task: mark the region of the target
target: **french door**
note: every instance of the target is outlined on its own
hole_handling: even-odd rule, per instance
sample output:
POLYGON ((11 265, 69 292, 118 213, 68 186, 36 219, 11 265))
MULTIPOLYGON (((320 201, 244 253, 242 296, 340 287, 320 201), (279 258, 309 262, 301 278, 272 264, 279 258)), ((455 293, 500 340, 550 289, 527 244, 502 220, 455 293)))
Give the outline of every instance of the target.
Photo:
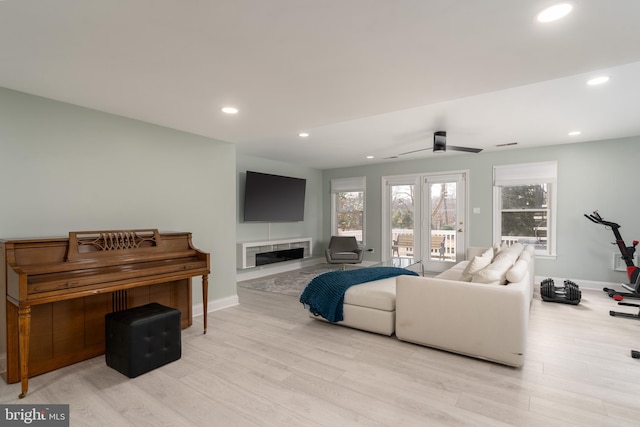
POLYGON ((426 271, 440 272, 449 268, 455 263, 465 258, 466 245, 466 172, 437 175, 427 175, 422 178, 422 202, 423 206, 422 223, 422 246, 421 256, 424 267, 426 271))
POLYGON ((464 259, 466 251, 466 216, 467 172, 454 172, 443 174, 427 174, 387 177, 383 178, 382 249, 382 260, 395 257, 421 259, 426 271, 440 272, 450 267, 453 263, 464 259))

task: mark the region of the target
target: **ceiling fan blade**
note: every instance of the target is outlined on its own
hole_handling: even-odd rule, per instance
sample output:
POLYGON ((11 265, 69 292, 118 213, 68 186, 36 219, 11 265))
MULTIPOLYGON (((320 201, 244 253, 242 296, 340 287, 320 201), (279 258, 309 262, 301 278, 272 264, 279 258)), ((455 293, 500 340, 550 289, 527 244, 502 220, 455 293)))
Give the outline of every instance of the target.
POLYGON ((399 153, 398 156, 410 154, 422 151, 429 150, 432 148, 424 148, 422 149, 414 150, 402 153, 399 153))
POLYGON ((447 150, 458 151, 477 153, 481 152, 484 149, 473 148, 469 147, 465 147, 453 146, 447 145, 446 148, 447 150))

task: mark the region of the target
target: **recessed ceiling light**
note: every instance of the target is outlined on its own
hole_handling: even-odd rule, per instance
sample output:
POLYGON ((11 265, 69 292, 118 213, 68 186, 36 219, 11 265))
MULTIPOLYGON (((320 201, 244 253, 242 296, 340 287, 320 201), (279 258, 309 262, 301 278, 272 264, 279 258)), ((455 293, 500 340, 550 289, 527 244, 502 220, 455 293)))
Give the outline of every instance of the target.
POLYGON ((306 132, 301 132, 297 135, 302 138, 306 138, 309 137, 310 134, 306 132))
POLYGON ((570 136, 577 136, 581 134, 581 131, 577 130, 576 131, 572 131, 567 134, 570 136))
POLYGON ((562 18, 569 14, 573 8, 573 5, 570 3, 560 3, 553 6, 547 8, 540 12, 537 16, 537 20, 542 23, 546 23, 554 21, 562 18))
POLYGON ((236 114, 238 113, 238 109, 235 107, 229 106, 221 108, 221 111, 227 114, 236 114))
POLYGON ((365 157, 368 159, 372 159, 376 158, 372 155, 369 155, 365 157))
POLYGON ((609 76, 600 76, 591 79, 587 81, 587 85, 593 86, 602 84, 607 82, 611 79, 610 78, 609 76))

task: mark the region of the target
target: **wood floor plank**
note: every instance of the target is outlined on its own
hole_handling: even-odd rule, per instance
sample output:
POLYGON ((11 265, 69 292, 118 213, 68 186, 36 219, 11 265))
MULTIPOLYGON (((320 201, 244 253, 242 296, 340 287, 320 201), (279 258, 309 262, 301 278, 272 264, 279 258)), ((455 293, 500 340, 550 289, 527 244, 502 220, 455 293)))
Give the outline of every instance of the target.
POLYGON ((526 426, 565 427, 569 425, 581 425, 569 423, 565 421, 557 420, 552 417, 517 408, 513 406, 498 403, 493 400, 483 398, 482 396, 466 393, 462 393, 456 407, 475 413, 482 414, 487 417, 501 423, 509 425, 526 426))
POLYGON ((329 402, 321 400, 310 394, 286 386, 283 382, 267 379, 257 372, 248 372, 242 368, 230 363, 218 374, 229 381, 236 382, 240 380, 249 387, 251 391, 276 404, 286 408, 319 424, 332 427, 339 425, 359 425, 368 426, 372 425, 373 421, 329 402))
POLYGON ((245 381, 242 377, 238 377, 231 381, 224 380, 222 375, 205 371, 185 377, 182 382, 201 391, 206 395, 233 411, 259 425, 278 426, 316 426, 320 425, 309 419, 270 401, 257 394, 254 385, 245 381))

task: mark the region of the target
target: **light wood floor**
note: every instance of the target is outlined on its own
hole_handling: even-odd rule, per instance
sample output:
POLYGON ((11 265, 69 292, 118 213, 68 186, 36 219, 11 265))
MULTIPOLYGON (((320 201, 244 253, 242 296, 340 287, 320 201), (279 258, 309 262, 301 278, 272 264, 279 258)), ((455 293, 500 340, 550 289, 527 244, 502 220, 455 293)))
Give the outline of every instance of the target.
POLYGON ((0 385, 0 403, 70 403, 72 425, 199 426, 426 426, 445 425, 496 426, 505 425, 528 426, 640 426, 640 360, 630 358, 630 348, 640 349, 640 321, 610 317, 608 311, 616 306, 603 292, 584 290, 580 306, 543 303, 537 295, 531 310, 527 359, 524 368, 516 369, 401 342, 391 338, 310 320, 294 297, 240 288, 240 305, 210 314, 208 334, 203 335, 200 320, 183 332, 183 355, 180 360, 131 380, 106 366, 100 357, 31 379, 28 397, 18 401, 19 384, 0 385))

